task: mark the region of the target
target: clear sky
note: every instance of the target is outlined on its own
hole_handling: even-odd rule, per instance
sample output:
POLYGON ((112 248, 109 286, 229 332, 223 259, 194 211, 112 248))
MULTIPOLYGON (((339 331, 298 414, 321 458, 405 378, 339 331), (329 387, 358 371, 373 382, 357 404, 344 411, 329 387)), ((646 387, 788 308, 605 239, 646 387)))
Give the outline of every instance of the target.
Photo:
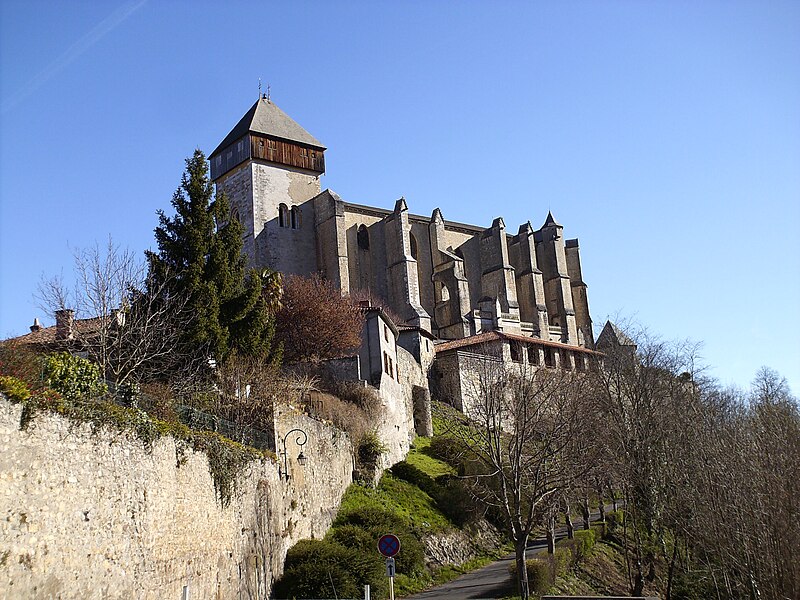
POLYGON ((511 233, 528 220, 540 228, 549 208, 565 227, 565 237, 578 237, 595 325, 617 315, 630 316, 665 337, 704 341, 703 356, 721 382, 747 385, 760 365, 775 367, 800 393, 800 2, 627 2, 242 2, 164 1, 48 2, 1 0, 0 5, 0 337, 23 334, 36 316, 52 324, 31 298, 40 276, 71 272, 71 251, 108 238, 137 251, 152 247, 157 208, 168 210, 186 158, 197 146, 210 153, 257 98, 259 77, 278 105, 328 147, 323 184, 350 202, 390 208, 404 195, 412 212, 427 215, 440 206, 446 219, 488 226, 501 214, 511 233))

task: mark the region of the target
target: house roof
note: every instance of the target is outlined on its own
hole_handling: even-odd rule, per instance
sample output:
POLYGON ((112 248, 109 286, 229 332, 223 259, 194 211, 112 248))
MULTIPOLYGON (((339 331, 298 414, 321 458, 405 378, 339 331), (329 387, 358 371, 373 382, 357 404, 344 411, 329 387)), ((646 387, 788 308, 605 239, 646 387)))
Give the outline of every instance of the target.
POLYGON ((374 314, 383 319, 392 331, 395 338, 399 337, 399 331, 397 326, 380 306, 360 306, 359 309, 366 319, 371 315, 374 314))
MULTIPOLYGON (((70 340, 57 340, 56 335, 57 327, 55 325, 48 327, 44 327, 35 331, 14 338, 10 338, 6 341, 29 345, 52 345, 58 342, 66 342, 70 340)), ((101 318, 98 317, 83 319, 75 319, 72 326, 74 334, 85 335, 95 333, 101 325, 101 318)))
POLYGON ((573 346, 557 342, 515 334, 506 333, 498 331, 489 331, 468 337, 436 344, 435 349, 436 353, 454 350, 482 344, 494 341, 516 341, 528 345, 539 345, 580 352, 591 354, 601 354, 588 348, 573 346))
POLYGON ((254 133, 314 147, 325 151, 325 146, 279 108, 269 99, 262 97, 253 105, 213 152, 208 156, 211 158, 248 133, 254 133))

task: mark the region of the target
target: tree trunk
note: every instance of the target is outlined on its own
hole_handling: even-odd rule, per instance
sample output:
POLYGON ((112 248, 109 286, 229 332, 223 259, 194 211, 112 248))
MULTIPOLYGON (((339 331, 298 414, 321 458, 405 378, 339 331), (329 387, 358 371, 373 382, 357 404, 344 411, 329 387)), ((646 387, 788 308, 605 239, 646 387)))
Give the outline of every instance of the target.
POLYGON ((567 530, 567 535, 568 539, 574 539, 574 526, 571 518, 569 505, 567 505, 564 512, 565 518, 565 522, 567 530))
POLYGON ((554 554, 555 550, 555 516, 551 516, 548 520, 546 536, 547 540, 547 550, 549 554, 554 554))
POLYGON ((582 506, 583 528, 585 530, 590 530, 590 516, 589 499, 587 494, 582 500, 582 506))
POLYGON ((529 585, 526 564, 526 554, 527 538, 516 541, 515 549, 517 570, 518 574, 518 587, 520 596, 522 600, 529 600, 529 585))
POLYGON ((673 540, 673 550, 668 571, 668 574, 666 590, 666 600, 671 600, 671 592, 675 569, 678 553, 678 540, 677 538, 673 540))

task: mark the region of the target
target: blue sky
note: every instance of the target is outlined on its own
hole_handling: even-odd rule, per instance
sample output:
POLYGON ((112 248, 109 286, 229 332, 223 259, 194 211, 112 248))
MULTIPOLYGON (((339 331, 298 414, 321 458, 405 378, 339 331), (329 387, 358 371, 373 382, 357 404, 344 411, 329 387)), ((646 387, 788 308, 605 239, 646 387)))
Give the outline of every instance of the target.
POLYGON ((403 195, 412 212, 429 215, 437 205, 449 220, 488 225, 501 214, 511 232, 528 220, 538 229, 551 209, 569 237, 580 237, 584 277, 596 326, 618 315, 631 317, 665 337, 703 341, 703 356, 721 382, 747 385, 760 365, 775 367, 800 392, 800 2, 198 2, 19 2, 0 2, 0 337, 25 333, 35 316, 49 323, 31 297, 42 274, 70 273, 72 251, 111 238, 136 251, 152 247, 157 208, 167 209, 187 158, 197 146, 210 152, 257 98, 259 78, 271 85, 272 100, 328 147, 323 183, 348 201, 390 208, 403 195))

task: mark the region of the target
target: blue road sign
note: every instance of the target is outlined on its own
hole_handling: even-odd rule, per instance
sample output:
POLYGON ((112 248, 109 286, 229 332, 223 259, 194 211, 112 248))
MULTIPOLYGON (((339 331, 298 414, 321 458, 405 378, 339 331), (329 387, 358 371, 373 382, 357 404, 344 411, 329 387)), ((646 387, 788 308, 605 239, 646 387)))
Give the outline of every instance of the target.
POLYGON ((378 542, 378 549, 380 553, 386 557, 393 557, 400 551, 400 540, 395 534, 388 534, 381 537, 378 542))

